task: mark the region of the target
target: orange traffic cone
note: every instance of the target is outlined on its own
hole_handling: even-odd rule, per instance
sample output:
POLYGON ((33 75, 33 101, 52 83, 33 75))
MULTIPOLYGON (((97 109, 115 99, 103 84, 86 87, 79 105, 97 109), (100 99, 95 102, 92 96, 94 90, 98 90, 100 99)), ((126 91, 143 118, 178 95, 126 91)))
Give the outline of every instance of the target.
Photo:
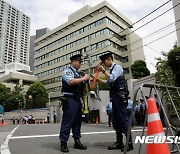
MULTIPOLYGON (((150 136, 165 136, 162 124, 160 118, 159 113, 157 108, 155 99, 151 98, 149 98, 148 101, 148 118, 147 135, 150 136)), ((147 146, 147 154, 170 154, 170 152, 169 147, 167 143, 148 143, 147 146)))
POLYGON ((4 121, 4 126, 7 126, 7 121, 4 121))
POLYGON ((96 117, 96 124, 98 124, 98 117, 96 117))

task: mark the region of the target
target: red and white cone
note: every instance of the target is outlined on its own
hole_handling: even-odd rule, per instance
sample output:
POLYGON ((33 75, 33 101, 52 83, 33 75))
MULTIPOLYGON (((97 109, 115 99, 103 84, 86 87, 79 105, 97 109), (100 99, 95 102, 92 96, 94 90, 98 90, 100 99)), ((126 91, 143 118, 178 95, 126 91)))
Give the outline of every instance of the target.
MULTIPOLYGON (((163 128, 159 114, 156 104, 156 102, 154 98, 149 98, 148 101, 148 118, 147 135, 150 136, 165 136, 163 128)), ((170 152, 169 147, 167 143, 148 143, 147 146, 147 154, 170 154, 170 152)))

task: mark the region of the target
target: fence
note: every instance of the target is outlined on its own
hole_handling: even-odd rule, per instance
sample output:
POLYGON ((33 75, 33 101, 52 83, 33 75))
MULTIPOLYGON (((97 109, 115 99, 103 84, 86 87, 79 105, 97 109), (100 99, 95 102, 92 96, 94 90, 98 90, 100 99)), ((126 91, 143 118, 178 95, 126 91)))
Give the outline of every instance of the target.
MULTIPOLYGON (((135 105, 136 105, 137 96, 140 95, 145 103, 147 108, 147 98, 149 98, 153 96, 154 94, 157 95, 157 99, 159 100, 159 106, 161 117, 163 119, 161 119, 164 123, 165 132, 165 136, 169 135, 176 136, 176 135, 179 136, 180 134, 179 125, 180 127, 180 120, 179 109, 177 108, 178 102, 180 107, 180 87, 175 87, 163 85, 155 84, 143 84, 134 92, 133 107, 131 113, 131 119, 133 118, 135 105), (173 125, 171 121, 172 116, 171 116, 173 112, 173 117, 177 118, 176 119, 176 121, 173 125), (145 95, 144 91, 147 91, 148 88, 148 96, 147 94, 145 95), (163 121, 164 118, 165 121, 163 121)), ((175 144, 169 145, 171 148, 171 153, 180 153, 180 148, 177 143, 173 143, 175 144)), ((147 111, 144 122, 143 129, 141 136, 141 137, 144 136, 146 126, 147 122, 147 111)), ((138 154, 142 153, 141 152, 142 144, 140 143, 138 154)), ((127 139, 128 137, 129 139, 130 129, 131 131, 131 126, 130 124, 128 131, 127 139)), ((127 150, 128 143, 128 139, 126 142, 126 147, 124 153, 126 154, 127 150)))

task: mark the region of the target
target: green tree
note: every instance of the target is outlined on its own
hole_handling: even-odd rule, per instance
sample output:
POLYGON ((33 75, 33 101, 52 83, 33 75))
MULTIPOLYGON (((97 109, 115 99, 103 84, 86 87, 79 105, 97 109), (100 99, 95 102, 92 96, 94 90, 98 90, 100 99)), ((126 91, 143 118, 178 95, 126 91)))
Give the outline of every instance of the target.
POLYGON ((8 89, 5 85, 1 84, 0 85, 0 104, 5 107, 4 108, 5 112, 8 112, 12 110, 21 109, 26 109, 26 105, 25 92, 23 90, 22 86, 17 84, 18 85, 15 85, 14 89, 15 89, 14 91, 10 91, 10 89, 8 89))
POLYGON ((0 93, 3 93, 1 94, 5 93, 5 95, 8 91, 7 87, 3 84, 0 83, 0 93))
MULTIPOLYGON (((172 68, 172 64, 171 66, 169 60, 172 59, 170 60, 174 59, 175 63, 179 63, 177 62, 176 61, 176 57, 175 59, 174 53, 171 55, 171 52, 174 52, 174 50, 173 48, 168 54, 164 53, 161 54, 164 56, 163 61, 161 58, 157 58, 158 62, 156 65, 157 70, 156 75, 156 81, 158 84, 170 86, 177 86, 176 79, 176 72, 175 74, 172 68), (172 56, 170 59, 169 56, 170 55, 172 56)), ((173 90, 169 91, 171 95, 175 105, 179 113, 180 109, 180 105, 177 91, 176 90, 173 90)), ((167 91, 164 91, 160 89, 164 96, 165 96, 167 105, 168 105, 168 108, 172 116, 175 113, 173 109, 172 108, 170 101, 171 102, 169 95, 167 91)), ((178 69, 177 71, 179 71, 178 69)))
POLYGON ((22 88, 19 88, 22 86, 17 85, 13 88, 15 88, 15 90, 11 92, 5 85, 1 84, 0 85, 0 104, 4 106, 5 113, 6 112, 10 112, 8 111, 15 110, 21 108, 23 108, 24 100, 24 93, 22 92, 22 88))
POLYGON ((12 91, 12 97, 10 97, 10 101, 11 99, 13 102, 14 97, 16 100, 14 101, 16 105, 17 101, 18 103, 18 108, 16 109, 24 109, 25 111, 26 107, 26 97, 25 99, 26 95, 26 91, 25 93, 23 86, 18 84, 17 83, 14 87, 14 91, 12 91))
POLYGON ((10 92, 12 93, 7 94, 7 100, 5 104, 5 111, 8 112, 12 110, 22 109, 22 107, 23 97, 21 95, 17 94, 14 93, 14 92, 10 92))
POLYGON ((27 108, 39 108, 46 107, 46 103, 48 102, 48 94, 46 89, 42 83, 38 81, 36 82, 35 82, 32 84, 30 86, 27 91, 26 96, 27 104, 27 108), (29 96, 32 96, 32 99, 29 99, 29 96))
POLYGON ((150 72, 146 66, 146 65, 145 61, 141 60, 136 60, 131 66, 131 71, 134 79, 137 79, 150 75, 150 72))
POLYGON ((16 84, 14 88, 14 91, 12 91, 16 94, 20 94, 23 93, 24 87, 23 89, 22 85, 20 85, 16 84))
POLYGON ((167 61, 165 60, 158 59, 158 62, 156 66, 157 70, 156 75, 156 82, 159 84, 171 86, 174 86, 175 84, 175 76, 172 71, 171 67, 169 66, 167 61))
POLYGON ((179 48, 176 44, 172 50, 170 50, 170 51, 167 55, 168 61, 167 59, 167 64, 170 66, 175 77, 175 85, 179 87, 180 87, 180 46, 179 48))
POLYGON ((7 102, 6 98, 7 99, 8 90, 6 86, 5 85, 0 83, 0 105, 5 106, 5 103, 7 102))

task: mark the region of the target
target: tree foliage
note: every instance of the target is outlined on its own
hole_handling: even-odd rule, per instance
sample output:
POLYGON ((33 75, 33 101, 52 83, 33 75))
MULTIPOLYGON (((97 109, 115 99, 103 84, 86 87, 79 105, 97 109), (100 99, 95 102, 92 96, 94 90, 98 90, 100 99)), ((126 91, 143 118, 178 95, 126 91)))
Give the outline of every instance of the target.
POLYGON ((146 65, 145 61, 141 60, 136 60, 131 66, 131 71, 134 79, 137 79, 150 75, 150 72, 146 66, 146 65))
POLYGON ((156 69, 157 67, 156 78, 156 82, 163 85, 174 86, 175 84, 175 76, 172 71, 171 67, 168 65, 167 61, 163 60, 160 60, 159 58, 159 62, 157 64, 156 69))
POLYGON ((0 93, 2 94, 6 94, 8 91, 7 87, 3 84, 0 83, 0 93))
POLYGON ((0 104, 5 107, 4 108, 5 112, 22 108, 23 110, 25 103, 24 95, 25 97, 25 95, 21 86, 17 85, 13 88, 15 88, 15 90, 11 92, 5 85, 1 84, 0 85, 0 104))
POLYGON ((23 87, 20 85, 15 85, 14 89, 16 90, 12 91, 9 91, 7 87, 5 85, 1 84, 0 85, 0 105, 4 106, 5 113, 6 112, 13 110, 20 109, 34 108, 37 108, 46 107, 46 103, 48 100, 48 96, 47 91, 43 84, 40 82, 36 82, 31 85, 26 93, 23 91, 23 87), (32 100, 29 99, 29 95, 33 96, 32 97, 32 100))
MULTIPOLYGON (((180 65, 180 60, 179 56, 180 52, 180 48, 176 46, 174 46, 174 48, 167 54, 163 53, 164 59, 166 60, 162 60, 161 58, 156 59, 158 60, 158 62, 156 66, 157 70, 156 75, 156 81, 158 84, 170 86, 176 87, 179 84, 177 80, 180 77, 176 75, 178 75, 180 70, 178 69, 180 65)), ((179 96, 176 90, 172 90, 168 92, 166 91, 161 91, 165 97, 167 102, 169 111, 173 114, 175 113, 172 107, 171 102, 171 98, 169 97, 169 93, 170 93, 176 107, 179 113, 180 109, 180 105, 178 96, 179 96)))
POLYGON ((7 99, 8 90, 6 86, 5 85, 0 83, 0 105, 5 106, 6 100, 7 102, 6 98, 7 99))
POLYGON ((172 50, 170 50, 170 51, 167 55, 168 60, 167 63, 171 68, 173 73, 175 77, 175 82, 176 86, 180 87, 180 46, 179 48, 176 44, 172 50))
POLYGON ((48 102, 48 94, 46 89, 42 83, 38 81, 30 85, 29 89, 28 89, 26 94, 27 106, 26 104, 27 108, 37 108, 46 107, 46 103, 48 102), (32 99, 29 99, 30 94, 32 97, 32 99))

